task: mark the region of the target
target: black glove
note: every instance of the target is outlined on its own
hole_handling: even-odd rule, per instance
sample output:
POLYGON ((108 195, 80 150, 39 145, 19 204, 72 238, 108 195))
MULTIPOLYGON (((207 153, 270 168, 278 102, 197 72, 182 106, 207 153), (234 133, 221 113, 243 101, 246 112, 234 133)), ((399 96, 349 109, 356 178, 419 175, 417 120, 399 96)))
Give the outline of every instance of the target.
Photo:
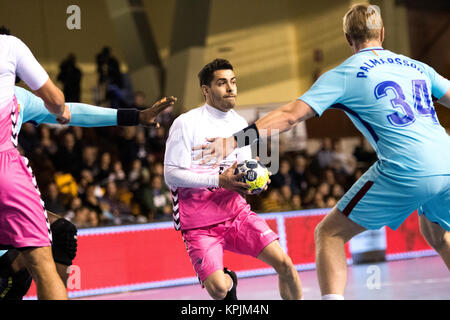
POLYGON ((76 255, 77 249, 77 230, 76 226, 66 219, 62 218, 55 221, 51 226, 52 236, 53 240, 52 245, 52 249, 53 255, 55 262, 63 264, 68 266, 72 265, 72 262, 76 255))

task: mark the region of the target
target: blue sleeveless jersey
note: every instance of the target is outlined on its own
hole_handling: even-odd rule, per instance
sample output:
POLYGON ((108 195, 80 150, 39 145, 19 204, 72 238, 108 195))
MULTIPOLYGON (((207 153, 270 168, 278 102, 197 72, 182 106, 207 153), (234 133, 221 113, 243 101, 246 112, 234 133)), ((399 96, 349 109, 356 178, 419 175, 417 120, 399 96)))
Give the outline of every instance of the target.
POLYGON ((378 47, 364 49, 353 55, 337 67, 323 74, 306 93, 299 98, 313 108, 319 116, 328 108, 342 109, 371 144, 380 159, 377 164, 381 171, 402 175, 424 176, 450 174, 450 137, 439 123, 432 99, 440 99, 450 88, 450 81, 437 74, 434 69, 423 63, 378 47))

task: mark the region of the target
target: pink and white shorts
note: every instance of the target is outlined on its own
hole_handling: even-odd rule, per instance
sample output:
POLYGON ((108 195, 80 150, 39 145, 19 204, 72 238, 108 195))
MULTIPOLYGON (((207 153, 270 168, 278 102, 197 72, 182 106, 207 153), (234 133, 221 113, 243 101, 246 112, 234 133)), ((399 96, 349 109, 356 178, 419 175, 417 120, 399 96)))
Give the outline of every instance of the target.
POLYGON ((256 258, 267 245, 274 241, 279 239, 278 235, 270 229, 265 220, 253 212, 243 211, 233 219, 211 226, 187 230, 182 230, 182 236, 187 248, 190 259, 196 273, 201 283, 210 275, 217 270, 223 270, 223 258, 224 250, 251 256, 256 258))
POLYGON ((35 183, 35 179, 29 167, 27 159, 21 156, 15 148, 9 151, 0 152, 0 245, 4 247, 12 247, 16 248, 31 247, 42 247, 51 245, 51 233, 46 211, 35 183))
POLYGON ((44 207, 44 203, 41 199, 36 180, 27 159, 21 156, 19 152, 16 148, 18 135, 17 121, 19 110, 18 102, 15 98, 6 106, 0 109, 0 248, 7 248, 42 247, 51 245, 51 236, 50 225, 47 217, 47 213, 44 207))

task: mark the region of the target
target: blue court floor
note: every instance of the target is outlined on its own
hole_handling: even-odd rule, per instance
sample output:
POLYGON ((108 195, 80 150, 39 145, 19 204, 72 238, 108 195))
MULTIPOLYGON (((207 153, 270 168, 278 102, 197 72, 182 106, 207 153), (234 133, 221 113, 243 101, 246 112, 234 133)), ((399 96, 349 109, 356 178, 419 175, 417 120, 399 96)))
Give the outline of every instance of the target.
MULTIPOLYGON (((439 256, 386 262, 374 264, 354 265, 348 267, 348 278, 345 298, 351 300, 450 300, 450 273, 439 256)), ((84 298, 88 300, 211 300, 206 291, 199 285, 180 286, 155 289, 84 298)), ((240 300, 280 300, 278 289, 278 281, 275 275, 239 279, 237 295, 240 300)), ((299 272, 302 283, 305 300, 320 300, 320 294, 316 272, 316 270, 299 272)))

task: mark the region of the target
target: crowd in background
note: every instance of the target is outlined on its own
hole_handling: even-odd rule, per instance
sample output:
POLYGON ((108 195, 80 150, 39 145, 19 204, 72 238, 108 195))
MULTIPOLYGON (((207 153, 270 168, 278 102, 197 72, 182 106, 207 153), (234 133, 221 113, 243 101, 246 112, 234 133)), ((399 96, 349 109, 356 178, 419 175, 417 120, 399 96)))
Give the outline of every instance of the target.
MULTIPOLYGON (((159 221, 168 221, 172 219, 172 207, 169 189, 165 183, 163 162, 167 135, 175 116, 169 109, 159 120, 162 124, 160 128, 126 127, 83 128, 41 125, 37 127, 25 123, 18 139, 22 153, 30 160, 47 210, 65 217, 75 223, 79 228, 159 221)), ((275 212, 305 209, 333 207, 346 191, 376 159, 375 153, 364 144, 363 138, 352 154, 342 152, 342 142, 325 138, 317 154, 309 155, 303 152, 291 152, 280 155, 280 168, 271 178, 271 185, 267 191, 257 196, 247 196, 254 212, 275 212)), ((111 107, 143 107, 144 94, 136 91, 131 102, 127 102, 127 91, 121 76, 117 61, 106 47, 97 57, 99 87, 103 86, 104 90, 97 103, 111 107)), ((61 64, 58 79, 63 83, 65 94, 75 101, 81 96, 79 91, 82 74, 76 66, 76 60, 72 54, 61 64)))

